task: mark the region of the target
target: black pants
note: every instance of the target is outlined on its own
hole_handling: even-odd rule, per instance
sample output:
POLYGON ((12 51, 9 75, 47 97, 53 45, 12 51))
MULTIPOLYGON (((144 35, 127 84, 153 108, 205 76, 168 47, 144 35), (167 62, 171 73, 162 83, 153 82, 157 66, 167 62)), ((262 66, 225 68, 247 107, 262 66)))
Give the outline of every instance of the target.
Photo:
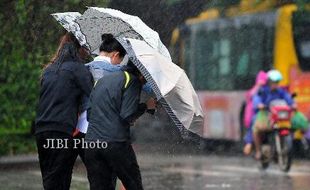
POLYGON ((39 159, 42 176, 44 189, 47 190, 69 190, 71 181, 73 167, 79 151, 74 150, 73 138, 72 136, 64 133, 58 132, 52 132, 43 132, 36 135, 36 139, 37 143, 39 159), (58 139, 60 140, 49 141, 49 143, 47 139, 58 139), (63 144, 57 144, 57 141, 63 144), (50 145, 47 147, 45 146, 50 145))
MULTIPOLYGON (((81 159, 84 164, 85 164, 85 152, 82 146, 82 143, 77 143, 76 142, 74 151, 76 155, 77 156, 75 157, 80 156, 81 159)), ((72 138, 77 139, 79 139, 81 141, 85 138, 85 134, 80 132, 75 136, 72 138)))
POLYGON ((90 186, 90 190, 115 190, 112 183, 114 175, 114 172, 121 181, 127 190, 143 190, 141 176, 135 153, 134 152, 130 143, 108 143, 107 148, 103 149, 85 149, 85 162, 87 170, 90 186))

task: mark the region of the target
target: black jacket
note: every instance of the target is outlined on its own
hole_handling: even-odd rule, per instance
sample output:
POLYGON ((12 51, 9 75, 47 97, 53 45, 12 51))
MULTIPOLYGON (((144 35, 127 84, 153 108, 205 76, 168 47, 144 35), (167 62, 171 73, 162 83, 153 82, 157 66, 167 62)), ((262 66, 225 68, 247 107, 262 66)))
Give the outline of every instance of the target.
POLYGON ((139 104, 140 100, 141 84, 137 77, 128 73, 128 82, 126 82, 126 75, 122 70, 104 75, 96 84, 91 94, 90 101, 90 107, 88 111, 89 128, 85 137, 87 141, 94 141, 98 140, 110 142, 130 142, 130 124, 145 112, 146 108, 146 104, 139 104))
POLYGON ((68 134, 72 134, 77 124, 78 112, 82 95, 85 94, 89 96, 93 86, 92 77, 86 67, 73 56, 63 56, 57 61, 47 67, 44 71, 42 78, 40 96, 36 120, 36 125, 35 134, 46 131, 55 131, 64 132, 68 134))

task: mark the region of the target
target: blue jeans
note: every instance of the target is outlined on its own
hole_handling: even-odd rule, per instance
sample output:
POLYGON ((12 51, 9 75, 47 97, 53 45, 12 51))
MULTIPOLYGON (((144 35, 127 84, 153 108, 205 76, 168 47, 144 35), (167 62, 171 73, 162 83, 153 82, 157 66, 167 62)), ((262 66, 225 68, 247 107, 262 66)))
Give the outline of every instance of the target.
POLYGON ((245 144, 252 144, 253 142, 253 128, 254 122, 256 118, 256 115, 254 115, 251 120, 250 126, 247 130, 246 135, 245 133, 244 140, 245 144))

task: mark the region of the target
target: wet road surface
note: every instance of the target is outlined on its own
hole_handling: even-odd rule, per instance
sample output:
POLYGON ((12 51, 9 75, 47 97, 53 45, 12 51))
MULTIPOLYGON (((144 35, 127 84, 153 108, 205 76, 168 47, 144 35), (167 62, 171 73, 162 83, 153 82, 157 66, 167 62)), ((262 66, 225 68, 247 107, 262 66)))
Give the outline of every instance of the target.
MULTIPOLYGON (((137 153, 138 159, 142 173, 143 181, 145 190, 202 190, 206 189, 215 190, 219 189, 240 190, 263 190, 270 189, 293 190, 310 190, 310 161, 295 160, 290 172, 287 174, 280 171, 276 165, 272 165, 267 171, 262 171, 258 168, 258 164, 251 158, 227 156, 223 155, 219 156, 197 155, 161 154, 152 154, 144 152, 145 153, 137 153)), ((26 190, 37 190, 42 189, 40 172, 37 163, 28 166, 3 168, 0 169, 0 190, 15 190, 19 189, 26 190)), ((75 166, 71 189, 74 190, 84 190, 88 189, 88 183, 84 166, 79 161, 75 166)))

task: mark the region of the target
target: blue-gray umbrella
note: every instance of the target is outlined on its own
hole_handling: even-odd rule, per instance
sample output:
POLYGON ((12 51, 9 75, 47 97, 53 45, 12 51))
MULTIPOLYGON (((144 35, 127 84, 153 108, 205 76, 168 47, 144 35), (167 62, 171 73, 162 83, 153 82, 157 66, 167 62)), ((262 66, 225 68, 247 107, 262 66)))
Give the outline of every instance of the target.
POLYGON ((83 46, 89 49, 90 49, 89 45, 87 44, 85 35, 82 33, 79 25, 76 21, 76 19, 80 17, 82 15, 78 12, 65 12, 61 13, 55 13, 51 14, 67 31, 73 33, 79 42, 81 46, 83 46))
POLYGON ((168 50, 161 41, 157 32, 153 30, 144 23, 139 17, 127 14, 117 10, 107 8, 89 7, 82 16, 78 17, 76 21, 79 24, 81 31, 86 37, 87 44, 89 45, 91 52, 95 51, 99 48, 101 41, 101 35, 106 33, 110 33, 117 37, 124 37, 138 39, 143 40, 153 48, 163 55, 171 60, 171 58, 168 50))

